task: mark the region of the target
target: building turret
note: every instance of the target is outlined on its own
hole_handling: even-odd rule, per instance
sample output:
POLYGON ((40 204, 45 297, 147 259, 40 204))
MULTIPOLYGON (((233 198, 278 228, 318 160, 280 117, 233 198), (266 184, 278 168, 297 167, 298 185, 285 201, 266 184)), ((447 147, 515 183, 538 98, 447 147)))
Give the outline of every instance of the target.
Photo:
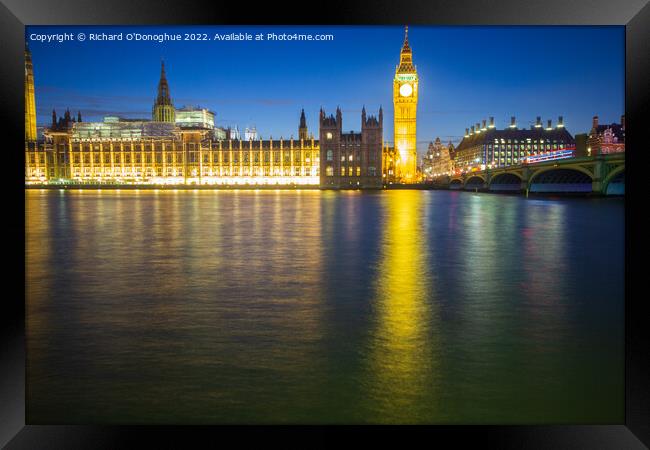
POLYGON ((164 60, 161 64, 161 73, 158 88, 158 93, 153 108, 152 117, 153 121, 162 122, 175 123, 175 111, 170 94, 169 86, 166 78, 164 60))
POLYGON ((56 128, 57 126, 57 117, 55 109, 53 109, 52 114, 52 128, 56 128))
POLYGON ((302 109, 301 112, 299 127, 299 139, 302 140, 307 140, 308 138, 308 131, 304 109, 302 109))
POLYGON ((78 111, 77 117, 77 121, 78 123, 82 122, 82 117, 80 111, 78 111))

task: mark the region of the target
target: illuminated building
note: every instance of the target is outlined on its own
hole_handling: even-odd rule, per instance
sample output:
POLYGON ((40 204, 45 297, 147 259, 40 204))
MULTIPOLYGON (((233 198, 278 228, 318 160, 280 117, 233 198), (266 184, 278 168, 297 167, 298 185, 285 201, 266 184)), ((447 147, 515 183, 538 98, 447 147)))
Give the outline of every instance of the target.
POLYGON ((207 109, 198 107, 184 107, 175 110, 175 122, 178 127, 194 127, 210 129, 215 129, 215 114, 207 109))
POLYGON ((452 170, 452 165, 451 154, 454 148, 451 142, 446 146, 442 144, 440 138, 436 137, 435 143, 431 142, 423 159, 422 170, 425 179, 431 179, 438 176, 449 174, 452 170))
POLYGON ((339 107, 336 111, 336 116, 326 116, 324 110, 320 110, 320 154, 321 186, 335 188, 355 187, 372 188, 382 187, 381 169, 382 159, 382 141, 383 113, 380 107, 378 117, 366 115, 366 111, 364 106, 361 116, 361 133, 352 132, 344 133, 342 129, 342 114, 339 107))
MULTIPOLYGON (((255 129, 246 129, 245 140, 240 140, 238 128, 225 130, 215 127, 214 113, 204 108, 194 107, 174 108, 163 62, 151 120, 106 116, 102 122, 82 122, 80 112, 75 120, 68 109, 61 118, 53 110, 51 126, 43 130, 43 141, 30 144, 26 134, 25 184, 73 183, 100 184, 155 184, 274 185, 307 185, 334 188, 381 188, 383 112, 380 108, 378 117, 366 115, 365 106, 362 111, 361 133, 342 133, 342 112, 337 109, 337 117, 326 118, 323 110, 320 114, 320 141, 309 135, 304 109, 301 111, 298 133, 299 139, 260 139, 255 129)), ((31 70, 31 60, 26 59, 26 82, 34 80, 27 75, 31 70)), ((26 85, 26 101, 29 90, 26 85)))
POLYGON ((417 181, 417 153, 416 124, 418 93, 418 77, 416 69, 413 63, 412 52, 408 40, 408 27, 406 27, 404 41, 400 55, 400 62, 396 69, 393 84, 394 130, 394 157, 398 160, 394 162, 395 177, 399 182, 409 183, 417 181))
POLYGON ((207 110, 196 108, 183 108, 177 113, 173 106, 163 64, 151 121, 142 119, 124 119, 114 116, 105 117, 103 122, 82 122, 80 112, 75 120, 68 109, 62 118, 53 111, 52 125, 44 130, 44 141, 32 146, 26 145, 26 183, 149 184, 212 184, 235 185, 275 184, 280 185, 319 185, 319 142, 313 139, 303 140, 285 139, 253 140, 225 139, 225 131, 214 127, 214 114, 207 110))
POLYGON ((598 116, 593 116, 592 128, 589 133, 587 141, 587 156, 593 156, 603 154, 616 153, 625 152, 625 116, 621 115, 621 124, 616 123, 599 125, 598 120, 598 116))
POLYGON ((513 116, 511 122, 508 128, 500 130, 495 127, 492 116, 488 125, 484 119, 482 125, 478 123, 465 130, 465 135, 454 152, 454 169, 459 171, 481 169, 487 167, 501 167, 520 164, 524 163, 527 157, 560 150, 575 150, 575 140, 564 126, 563 119, 560 115, 557 126, 553 127, 549 119, 546 129, 542 126, 541 118, 537 117, 536 123, 528 129, 519 129, 513 116))
POLYGON ((36 117, 36 113, 34 87, 33 64, 32 63, 31 54, 26 43, 25 50, 25 77, 24 81, 25 99, 25 141, 32 142, 37 140, 36 117))
POLYGON ((26 151, 26 183, 71 182, 98 184, 211 184, 234 185, 276 184, 281 185, 319 185, 319 146, 316 140, 216 140, 210 129, 195 127, 178 127, 174 123, 151 121, 115 121, 111 118, 103 122, 79 122, 64 120, 62 125, 45 130, 45 142, 33 151, 26 151))
POLYGON ((156 184, 259 185, 305 185, 335 188, 381 188, 382 109, 378 117, 366 115, 365 106, 362 112, 362 129, 360 133, 343 133, 341 111, 337 109, 337 117, 326 118, 322 109, 320 119, 321 141, 309 136, 304 109, 301 113, 298 131, 299 139, 256 139, 226 139, 226 133, 231 136, 239 131, 214 128, 214 113, 202 108, 173 108, 163 65, 152 120, 121 118, 107 115, 102 122, 82 122, 80 112, 75 120, 68 109, 61 118, 53 110, 52 125, 43 131, 44 141, 26 146, 26 184, 71 183, 102 184, 156 184), (321 171, 321 167, 327 170, 329 175, 321 171), (325 148, 319 146, 325 140, 325 148))

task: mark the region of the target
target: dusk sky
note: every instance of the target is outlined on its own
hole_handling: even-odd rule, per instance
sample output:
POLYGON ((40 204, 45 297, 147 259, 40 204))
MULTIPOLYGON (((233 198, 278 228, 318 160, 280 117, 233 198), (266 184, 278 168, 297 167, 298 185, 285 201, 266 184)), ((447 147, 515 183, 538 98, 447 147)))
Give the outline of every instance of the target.
MULTIPOLYGON (((360 111, 364 104, 369 114, 376 114, 380 104, 384 109, 384 141, 393 141, 392 81, 404 35, 403 26, 289 26, 257 27, 251 26, 125 27, 29 26, 25 34, 33 55, 38 125, 49 125, 53 107, 61 114, 68 108, 75 114, 79 109, 85 121, 101 121, 105 115, 150 119, 160 73, 160 60, 164 59, 173 102, 177 108, 187 105, 199 105, 215 112, 217 125, 223 127, 238 125, 241 131, 254 124, 263 138, 296 137, 301 107, 305 109, 309 130, 318 138, 318 112, 321 105, 329 115, 340 105, 343 112, 343 131, 360 130, 360 111), (186 33, 271 33, 334 34, 334 41, 127 42, 41 42, 30 40, 31 33, 186 33)), ((529 127, 539 115, 556 123, 560 114, 572 135, 589 131, 593 115, 599 115, 601 123, 619 122, 624 110, 624 27, 441 27, 409 26, 409 39, 419 76, 418 149, 422 154, 429 142, 438 136, 444 141, 459 142, 466 127, 494 115, 497 128, 504 128, 514 114, 520 127, 529 127)))

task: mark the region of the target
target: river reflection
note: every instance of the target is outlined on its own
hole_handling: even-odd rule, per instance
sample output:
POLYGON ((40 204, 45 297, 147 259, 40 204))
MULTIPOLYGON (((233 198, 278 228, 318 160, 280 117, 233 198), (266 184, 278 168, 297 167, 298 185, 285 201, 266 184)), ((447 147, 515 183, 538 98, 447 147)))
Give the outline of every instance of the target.
POLYGON ((418 191, 388 192, 385 200, 384 227, 376 285, 376 295, 368 367, 365 381, 368 391, 367 397, 371 414, 368 421, 408 423, 431 418, 425 412, 436 406, 429 403, 438 380, 434 338, 430 329, 437 326, 435 313, 429 303, 430 281, 425 253, 424 236, 422 223, 423 197, 418 191))
POLYGON ((623 202, 616 199, 528 199, 521 197, 441 191, 336 192, 304 191, 142 191, 132 190, 26 191, 27 414, 29 423, 610 423, 623 421, 623 202))

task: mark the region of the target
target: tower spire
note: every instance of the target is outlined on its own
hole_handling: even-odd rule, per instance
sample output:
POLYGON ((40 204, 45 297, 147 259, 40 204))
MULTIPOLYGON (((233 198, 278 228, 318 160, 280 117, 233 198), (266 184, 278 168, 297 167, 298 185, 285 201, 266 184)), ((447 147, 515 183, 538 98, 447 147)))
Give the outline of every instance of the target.
POLYGON ((161 59, 161 68, 160 79, 158 85, 158 89, 157 96, 154 103, 153 110, 153 120, 159 122, 166 122, 175 123, 175 111, 170 94, 169 85, 166 76, 164 60, 161 59))
POLYGON ((303 108, 301 111, 301 113, 299 125, 299 139, 302 139, 306 140, 308 137, 308 132, 305 113, 303 108))
POLYGON ((408 26, 405 26, 405 35, 403 45, 400 54, 400 63, 397 69, 398 72, 403 73, 407 73, 414 72, 415 68, 413 64, 412 55, 412 50, 410 47, 408 39, 408 26))
POLYGON ((164 60, 161 59, 161 73, 158 88, 157 104, 164 105, 171 105, 171 101, 169 87, 168 82, 166 78, 164 60))
POLYGON ((305 108, 301 109, 300 123, 300 127, 306 127, 306 119, 304 109, 305 108))

